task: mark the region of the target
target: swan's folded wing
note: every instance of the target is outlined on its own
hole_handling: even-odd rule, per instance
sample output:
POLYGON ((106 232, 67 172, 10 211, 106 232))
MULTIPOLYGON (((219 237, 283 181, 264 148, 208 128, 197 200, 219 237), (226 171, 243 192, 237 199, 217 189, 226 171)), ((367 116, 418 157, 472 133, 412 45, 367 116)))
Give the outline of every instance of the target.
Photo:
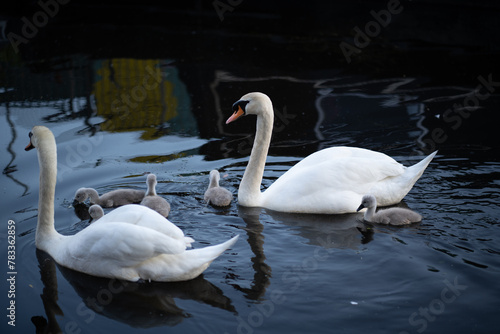
POLYGON ((184 234, 181 229, 167 219, 155 211, 145 206, 134 204, 128 204, 115 209, 105 215, 94 223, 104 224, 103 223, 121 222, 150 228, 156 231, 171 237, 179 239, 184 238, 184 234))
POLYGON ((393 164, 400 165, 399 163, 389 156, 379 152, 361 148, 353 147, 338 146, 329 148, 328 148, 315 152, 298 162, 293 168, 300 168, 308 166, 312 166, 329 161, 335 161, 341 159, 352 159, 354 162, 358 159, 367 159, 370 161, 377 161, 388 165, 393 164))
POLYGON ((389 177, 393 177, 398 176, 404 173, 405 167, 393 160, 381 159, 372 159, 360 157, 343 157, 328 160, 316 161, 316 163, 297 165, 293 167, 273 183, 266 191, 267 192, 274 188, 282 194, 289 190, 297 191, 306 194, 320 190, 333 191, 348 190, 362 193, 369 189, 371 184, 381 181, 389 177))
POLYGON ((110 223, 103 224, 93 224, 70 238, 66 250, 73 261, 109 262, 119 266, 132 267, 142 262, 150 259, 161 254, 178 254, 184 252, 186 248, 184 240, 175 239, 151 229, 138 226, 132 224, 116 222, 110 223))
POLYGON ((104 194, 100 196, 101 201, 106 202, 113 203, 113 207, 114 206, 124 205, 132 203, 137 203, 141 201, 145 194, 145 192, 143 191, 132 189, 117 189, 104 194))
POLYGON ((331 152, 316 155, 309 161, 297 164, 275 181, 262 195, 266 207, 277 211, 318 213, 337 212, 355 212, 362 195, 369 193, 373 186, 378 183, 403 174, 406 168, 394 160, 381 154, 371 154, 367 157, 362 154, 354 154, 338 155, 333 158, 326 159, 331 152))
POLYGON ((305 193, 320 189, 328 189, 335 191, 343 189, 356 191, 364 191, 365 186, 379 182, 387 178, 398 176, 403 174, 406 168, 392 158, 384 154, 366 149, 346 147, 333 147, 316 152, 305 158, 280 177, 270 188, 274 187, 276 184, 281 185, 288 184, 296 188, 302 188, 305 193))

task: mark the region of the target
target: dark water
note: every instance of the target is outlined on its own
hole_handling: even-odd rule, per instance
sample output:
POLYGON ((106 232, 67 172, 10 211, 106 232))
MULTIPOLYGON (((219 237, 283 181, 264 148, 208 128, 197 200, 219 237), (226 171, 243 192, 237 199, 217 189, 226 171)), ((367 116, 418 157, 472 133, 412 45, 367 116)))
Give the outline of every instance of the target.
MULTIPOLYGON (((406 9, 349 64, 338 49, 341 41, 352 41, 352 28, 370 21, 369 11, 385 8, 386 2, 363 3, 359 8, 314 7, 292 25, 289 20, 303 10, 296 4, 281 13, 279 8, 240 3, 221 20, 212 6, 195 2, 190 5, 121 7, 83 4, 77 1, 64 8, 16 53, 4 37, 1 54, 0 123, 2 176, 1 245, 3 276, 1 287, 2 333, 53 332, 78 333, 196 332, 209 333, 445 333, 494 333, 497 329, 495 319, 500 312, 498 277, 500 273, 500 161, 495 119, 499 104, 500 74, 495 66, 499 48, 494 40, 484 40, 482 29, 496 30, 490 15, 497 7, 449 6, 462 20, 440 17, 445 28, 455 21, 453 38, 444 38, 428 4, 402 2, 406 9), (215 261, 201 276, 189 282, 137 284, 91 277, 58 266, 44 253, 36 250, 34 243, 38 195, 38 166, 35 152, 24 152, 32 125, 43 124, 54 132, 58 146, 58 180, 55 203, 56 229, 63 234, 73 234, 89 225, 86 207, 70 205, 77 187, 94 187, 101 193, 122 187, 145 189, 145 173, 152 172, 158 176, 157 192, 172 204, 169 219, 195 240, 194 248, 219 243, 239 233, 239 241, 215 261), (252 146, 255 118, 249 117, 225 126, 233 102, 249 91, 263 91, 273 99, 276 117, 273 138, 263 181, 264 189, 298 160, 319 149, 343 144, 383 151, 408 166, 438 148, 439 153, 401 204, 424 215, 422 223, 406 227, 371 226, 360 222, 360 215, 294 215, 240 207, 234 201, 228 209, 215 209, 202 202, 210 169, 221 170, 221 184, 236 194, 252 146), (8 269, 8 232, 15 233, 15 269, 8 269), (8 324, 9 304, 15 300, 15 327, 8 324), (15 275, 15 287, 6 280, 15 275)), ((12 10, 5 15, 5 33, 22 31, 21 16, 36 12, 36 4, 30 11, 12 10)))

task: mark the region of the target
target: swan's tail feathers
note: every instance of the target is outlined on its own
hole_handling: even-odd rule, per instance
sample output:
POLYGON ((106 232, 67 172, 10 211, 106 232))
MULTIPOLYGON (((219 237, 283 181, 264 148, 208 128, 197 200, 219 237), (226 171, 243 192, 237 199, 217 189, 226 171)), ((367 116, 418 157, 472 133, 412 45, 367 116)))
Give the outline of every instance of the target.
POLYGON ((165 282, 184 281, 192 279, 198 276, 208 268, 211 263, 225 251, 235 244, 239 236, 236 236, 231 239, 223 243, 217 245, 209 246, 203 248, 191 249, 178 254, 164 254, 148 261, 143 262, 139 268, 137 268, 140 277, 144 280, 151 280, 161 282, 165 282))
POLYGON ((439 151, 435 151, 429 155, 418 163, 408 168, 409 169, 415 170, 415 173, 418 174, 419 172, 419 178, 437 153, 439 151))
POLYGON ((194 252, 198 253, 197 256, 201 263, 210 263, 218 257, 226 250, 233 246, 240 236, 238 235, 223 243, 198 249, 191 250, 188 252, 194 252))
POLYGON ((422 160, 416 164, 407 168, 406 175, 408 180, 408 184, 411 188, 414 184, 421 176, 438 151, 435 151, 422 160))

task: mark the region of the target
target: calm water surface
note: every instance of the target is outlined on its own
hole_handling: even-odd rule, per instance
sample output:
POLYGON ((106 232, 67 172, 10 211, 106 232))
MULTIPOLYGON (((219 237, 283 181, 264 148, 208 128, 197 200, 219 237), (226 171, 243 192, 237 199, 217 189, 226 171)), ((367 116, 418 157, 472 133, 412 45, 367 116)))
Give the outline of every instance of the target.
MULTIPOLYGON (((246 164, 247 137, 239 136, 204 139, 198 135, 175 130, 164 132, 157 127, 104 132, 105 118, 93 112, 85 119, 77 117, 52 105, 85 104, 82 98, 72 100, 48 101, 1 107, 1 116, 9 121, 2 123, 3 163, 15 170, 2 176, 4 255, 8 219, 15 221, 16 241, 16 330, 34 331, 34 323, 68 332, 82 331, 103 332, 119 329, 131 333, 142 327, 157 332, 170 331, 241 332, 272 333, 285 328, 289 331, 340 332, 363 331, 375 332, 464 331, 487 332, 498 312, 499 230, 498 219, 500 191, 499 161, 471 158, 466 150, 455 156, 438 155, 402 203, 425 216, 423 223, 403 228, 366 225, 357 214, 335 216, 293 215, 239 207, 236 202, 226 209, 216 209, 204 204, 202 198, 211 168, 222 170, 222 184, 235 194, 246 164), (171 284, 130 284, 88 277, 57 266, 42 252, 35 251, 34 239, 37 213, 38 167, 35 153, 23 151, 32 124, 44 124, 53 130, 58 144, 59 172, 55 204, 56 227, 62 234, 73 234, 89 225, 86 207, 71 207, 75 189, 83 186, 96 188, 100 193, 123 187, 145 189, 145 172, 156 173, 159 181, 157 192, 170 201, 172 208, 170 219, 197 241, 195 247, 219 243, 239 233, 239 242, 214 262, 202 276, 190 282, 171 284), (52 122, 55 115, 63 119, 52 122)), ((301 132, 277 133, 277 144, 270 150, 295 150, 297 155, 270 155, 262 187, 268 186, 313 146, 324 147, 344 143, 381 150, 408 165, 420 160, 415 142, 421 134, 419 106, 383 106, 392 96, 350 95, 327 96, 318 92, 318 105, 330 98, 345 109, 352 108, 350 101, 363 106, 362 112, 375 114, 355 122, 350 117, 360 118, 342 112, 333 120, 324 119, 318 127, 321 139, 300 141, 301 132), (392 128, 384 133, 379 128, 392 128)), ((238 123, 250 133, 255 119, 248 116, 238 123)), ((220 112, 225 116, 230 115, 230 104, 225 104, 220 112)), ((226 92, 228 99, 236 100, 240 93, 226 92)), ((287 112, 294 117, 296 111, 290 105, 287 112)), ((175 128, 175 118, 171 124, 163 125, 175 128)), ((289 119, 290 124, 301 115, 289 119)))
MULTIPOLYGON (((464 100, 477 85, 441 85, 427 77, 344 75, 332 72, 251 73, 205 64, 201 70, 195 59, 92 58, 72 55, 45 71, 20 61, 4 63, 0 110, 1 164, 5 170, 1 177, 2 204, 0 229, 3 276, 1 287, 3 316, 2 333, 56 332, 75 333, 167 333, 280 333, 494 333, 500 308, 498 279, 500 272, 500 162, 498 158, 498 143, 486 140, 495 136, 487 126, 477 131, 478 117, 455 113, 454 121, 443 121, 443 111, 464 100), (45 125, 54 132, 58 146, 58 178, 55 203, 56 230, 65 235, 75 234, 90 224, 86 206, 72 207, 73 194, 80 187, 94 187, 100 194, 120 187, 145 189, 146 172, 158 175, 157 192, 172 204, 169 219, 195 240, 195 248, 222 242, 238 234, 239 242, 213 262, 203 275, 189 282, 135 284, 91 277, 57 266, 48 255, 35 249, 39 176, 36 152, 24 152, 32 125, 45 125), (401 204, 424 215, 423 222, 403 228, 363 224, 360 215, 296 215, 239 207, 236 200, 226 209, 215 209, 202 201, 210 170, 221 170, 221 184, 236 196, 252 144, 255 119, 250 116, 226 126, 232 103, 245 93, 256 90, 268 93, 273 99, 276 117, 273 138, 263 181, 264 189, 296 162, 316 150, 337 145, 357 146, 384 152, 407 166, 415 163, 435 149, 441 150, 401 204), (7 237, 9 219, 16 223, 15 298, 8 298, 7 237), (7 324, 9 300, 16 300, 16 328, 7 324), (190 85, 198 72, 203 74, 197 91, 190 85)), ((492 113, 498 106, 498 95, 481 102, 481 112, 492 113)))

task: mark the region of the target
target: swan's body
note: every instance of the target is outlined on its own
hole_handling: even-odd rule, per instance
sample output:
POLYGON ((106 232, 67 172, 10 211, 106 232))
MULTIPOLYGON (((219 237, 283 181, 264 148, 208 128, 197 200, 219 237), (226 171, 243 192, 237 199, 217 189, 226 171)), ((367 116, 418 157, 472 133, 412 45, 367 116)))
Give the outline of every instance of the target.
POLYGON ((413 186, 437 152, 433 153, 418 163, 410 167, 406 167, 384 154, 366 149, 350 147, 332 147, 313 153, 295 165, 263 192, 260 189, 273 126, 273 109, 271 100, 263 93, 248 93, 233 105, 234 114, 227 120, 227 124, 246 114, 257 114, 256 136, 248 164, 239 187, 238 200, 240 205, 251 207, 264 207, 272 210, 284 212, 332 214, 355 212, 364 193, 373 193, 380 204, 384 206, 399 203, 413 186))
POLYGON ((90 215, 94 222, 104 216, 104 212, 101 206, 97 204, 92 204, 94 205, 90 206, 88 210, 90 215))
POLYGON ((146 194, 140 204, 149 208, 159 213, 164 217, 168 217, 170 210, 170 204, 163 198, 157 195, 155 188, 157 183, 156 176, 155 174, 149 174, 147 178, 147 190, 146 194))
POLYGON ((214 259, 236 242, 237 236, 221 244, 193 250, 186 250, 186 238, 176 238, 182 231, 155 212, 147 208, 139 206, 128 206, 119 208, 108 214, 75 235, 65 236, 58 233, 54 227, 54 200, 57 175, 57 160, 56 143, 52 132, 44 126, 35 126, 30 134, 30 143, 25 150, 37 147, 40 169, 40 183, 38 217, 35 240, 37 248, 46 252, 59 264, 77 271, 96 276, 134 281, 142 280, 167 281, 175 281, 188 280, 196 277, 204 271, 214 259), (152 228, 126 220, 135 213, 135 220, 151 214, 163 219, 163 223, 169 225, 169 234, 164 234, 152 228), (133 207, 140 207, 138 212, 133 207))
POLYGON ((74 202, 80 203, 84 202, 89 197, 91 204, 98 204, 102 207, 117 207, 123 205, 134 203, 138 203, 145 197, 145 192, 140 190, 130 189, 120 189, 114 190, 99 196, 97 191, 92 188, 79 188, 75 194, 74 202))
POLYGON ((132 204, 128 204, 115 209, 102 217, 95 223, 100 223, 121 222, 146 227, 154 230, 174 239, 183 241, 185 243, 185 247, 190 247, 195 240, 190 237, 186 237, 181 229, 157 212, 149 208, 142 205, 132 204))
POLYGON ((217 170, 211 170, 209 177, 209 185, 204 195, 204 200, 208 203, 217 206, 221 207, 230 205, 232 198, 232 193, 228 190, 219 186, 220 175, 217 170))
POLYGON ((366 208, 367 209, 364 214, 364 220, 368 222, 384 224, 395 225, 405 225, 422 221, 422 216, 419 214, 411 210, 403 208, 391 208, 375 212, 377 207, 377 203, 376 198, 372 195, 364 195, 361 204, 356 211, 366 208))

